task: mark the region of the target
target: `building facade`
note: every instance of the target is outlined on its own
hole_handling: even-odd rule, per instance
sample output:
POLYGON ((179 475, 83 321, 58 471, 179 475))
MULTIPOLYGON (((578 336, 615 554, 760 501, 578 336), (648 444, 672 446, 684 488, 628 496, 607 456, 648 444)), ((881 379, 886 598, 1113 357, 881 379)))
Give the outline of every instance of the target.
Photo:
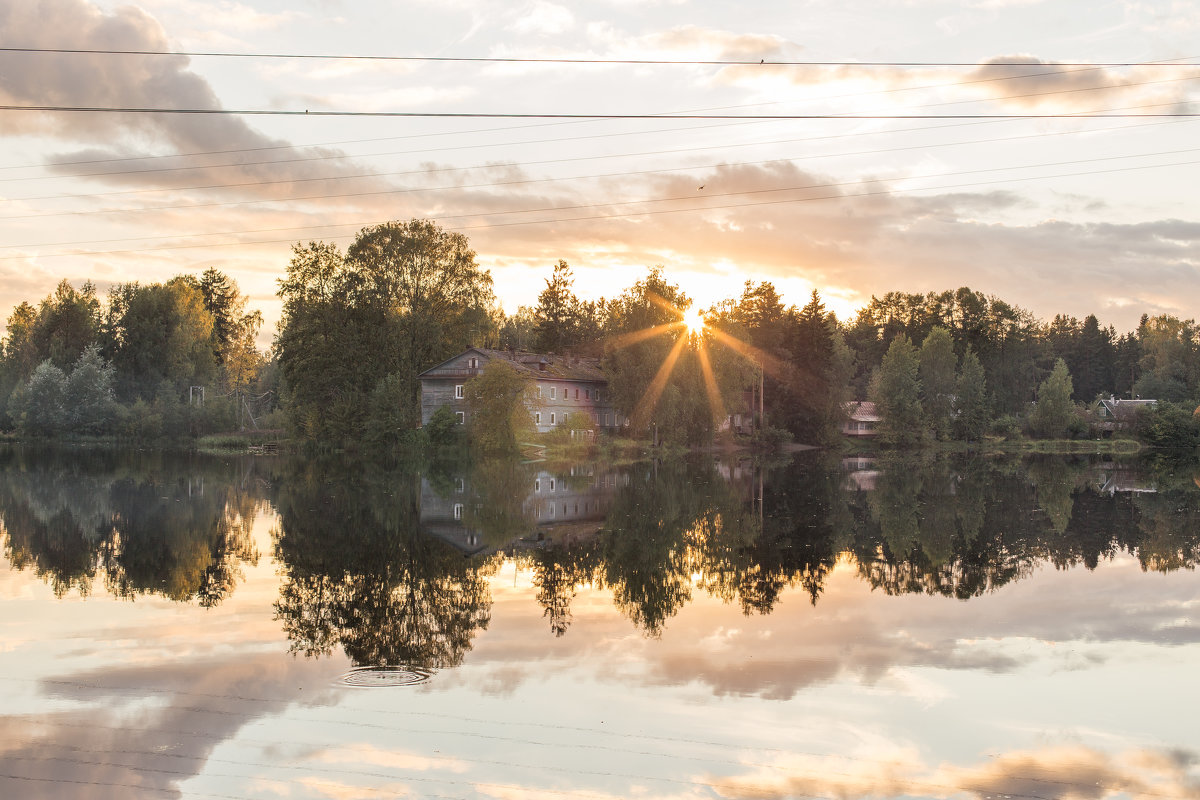
POLYGON ((470 349, 418 375, 421 387, 421 424, 426 426, 438 408, 449 407, 464 425, 471 415, 466 400, 465 382, 481 374, 487 363, 499 359, 505 361, 531 382, 535 389, 537 400, 531 411, 537 430, 544 433, 561 428, 572 414, 583 413, 591 420, 591 430, 611 431, 623 426, 627 420, 613 406, 608 391, 608 384, 597 359, 479 348, 470 349))

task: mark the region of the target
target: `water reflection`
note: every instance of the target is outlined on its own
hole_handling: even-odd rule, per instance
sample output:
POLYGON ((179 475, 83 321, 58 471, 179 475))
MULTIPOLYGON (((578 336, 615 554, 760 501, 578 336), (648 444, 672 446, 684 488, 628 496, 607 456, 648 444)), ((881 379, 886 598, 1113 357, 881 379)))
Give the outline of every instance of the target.
POLYGON ((487 579, 492 562, 467 560, 455 546, 420 531, 419 483, 414 473, 401 470, 353 470, 336 461, 289 462, 271 496, 280 518, 274 553, 284 572, 276 612, 296 652, 310 656, 325 654, 338 645, 357 665, 400 665, 428 669, 458 665, 470 649, 473 636, 488 625, 491 602, 487 579))
POLYGON ((9 448, 0 450, 0 515, 5 529, 4 552, 14 569, 31 569, 61 597, 72 591, 88 596, 100 574, 109 593, 131 599, 142 594, 158 594, 177 601, 195 601, 204 607, 218 605, 236 586, 242 564, 256 564, 258 557, 249 533, 262 497, 251 461, 230 463, 162 454, 82 450, 29 450, 9 448))
POLYGON ((241 566, 258 560, 249 533, 259 503, 270 500, 279 516, 273 553, 282 577, 275 613, 295 652, 314 657, 342 649, 357 665, 436 669, 459 665, 492 615, 489 578, 507 558, 529 573, 550 634, 564 637, 573 623, 572 603, 583 587, 608 590, 618 611, 649 638, 659 636, 683 607, 701 594, 735 605, 746 615, 771 613, 789 590, 798 589, 817 605, 837 564, 849 563, 865 583, 887 595, 924 594, 971 599, 1027 577, 1041 565, 1091 568, 1126 551, 1147 571, 1192 569, 1200 556, 1200 495, 1192 462, 1121 462, 1084 458, 923 457, 844 460, 813 454, 766 469, 748 460, 699 458, 624 466, 476 461, 410 465, 353 462, 345 459, 220 459, 95 451, 9 450, 0 453, 0 505, 6 555, 14 568, 35 571, 57 594, 93 592, 99 580, 115 596, 156 595, 212 607, 235 591, 241 566))

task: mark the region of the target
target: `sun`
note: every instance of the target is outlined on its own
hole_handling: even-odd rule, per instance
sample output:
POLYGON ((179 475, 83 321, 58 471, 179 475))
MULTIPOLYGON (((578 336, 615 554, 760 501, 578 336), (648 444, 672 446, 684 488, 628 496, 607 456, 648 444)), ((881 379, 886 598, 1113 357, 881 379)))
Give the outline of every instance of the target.
POLYGON ((682 320, 690 335, 697 335, 703 332, 706 326, 705 320, 701 312, 696 309, 690 309, 682 313, 682 320))

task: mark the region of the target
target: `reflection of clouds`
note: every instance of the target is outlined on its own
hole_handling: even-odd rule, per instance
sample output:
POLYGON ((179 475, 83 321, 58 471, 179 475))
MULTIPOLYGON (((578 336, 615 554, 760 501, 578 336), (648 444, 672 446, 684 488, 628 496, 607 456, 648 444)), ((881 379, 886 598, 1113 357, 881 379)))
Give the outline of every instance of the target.
POLYGON ((201 773, 214 750, 257 719, 276 715, 295 702, 311 703, 331 699, 334 689, 319 690, 328 682, 328 665, 280 658, 273 654, 255 657, 243 655, 230 662, 203 662, 184 665, 158 664, 56 677, 42 682, 43 691, 57 704, 66 701, 83 705, 79 708, 33 715, 0 716, 0 769, 8 776, 20 776, 11 785, 38 787, 16 796, 50 796, 43 789, 52 785, 54 798, 126 798, 131 787, 179 796, 178 784, 201 773))
MULTIPOLYGON (((869 684, 897 678, 898 671, 908 667, 1005 673, 1018 672, 1032 657, 1050 659, 1056 669, 1081 670, 1102 664, 1107 652, 1041 647, 1030 657, 1027 647, 1015 652, 1011 642, 1179 645, 1200 643, 1200 623, 1182 620, 1196 596, 1189 575, 1146 576, 1131 557, 1122 557, 1093 571, 1041 569, 1024 581, 967 602, 922 595, 880 597, 856 577, 854 565, 840 566, 831 573, 823 598, 812 608, 798 590, 792 590, 769 616, 742 616, 738 607, 700 596, 669 622, 659 641, 647 641, 608 609, 608 593, 583 589, 573 602, 574 628, 558 640, 549 635, 544 618, 531 613, 529 597, 497 590, 492 628, 478 640, 471 664, 486 671, 479 679, 490 693, 513 694, 530 676, 529 663, 588 662, 606 680, 662 687, 700 684, 716 695, 789 699, 808 687, 849 679, 869 684), (1119 600, 1138 596, 1136 605, 1119 600)), ((930 691, 906 678, 905 693, 925 694, 930 691)))
POLYGON ((769 768, 735 778, 713 781, 720 795, 727 797, 789 798, 794 797, 885 797, 916 796, 939 798, 972 794, 981 798, 1014 797, 1018 798, 1095 800, 1117 796, 1148 796, 1172 798, 1200 797, 1200 784, 1192 770, 1195 754, 1171 751, 1131 750, 1115 754, 1084 747, 1063 747, 1004 753, 971 766, 924 764, 915 752, 896 760, 850 760, 838 758, 788 757, 780 759, 769 768))

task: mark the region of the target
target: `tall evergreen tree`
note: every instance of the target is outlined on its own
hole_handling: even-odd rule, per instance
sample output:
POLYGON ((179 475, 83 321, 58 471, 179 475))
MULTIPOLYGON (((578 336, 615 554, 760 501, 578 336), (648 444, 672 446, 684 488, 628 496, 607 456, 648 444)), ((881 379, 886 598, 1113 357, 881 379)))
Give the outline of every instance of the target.
POLYGON ((950 437, 956 378, 957 359, 954 352, 953 341, 948 330, 940 326, 935 326, 922 343, 919 354, 919 373, 922 390, 922 403, 929 429, 937 440, 945 440, 950 437))
POLYGON ((921 402, 921 391, 918 354, 908 337, 902 334, 893 340, 880 366, 872 393, 882 418, 879 428, 879 436, 882 443, 894 446, 910 446, 920 441, 924 427, 924 414, 921 402))
POLYGON ((1064 360, 1060 358, 1056 362, 1051 373, 1040 385, 1037 392, 1037 403, 1030 420, 1030 426, 1034 435, 1044 438, 1060 438, 1067 435, 1074 416, 1074 407, 1072 402, 1073 384, 1069 371, 1064 360))
POLYGON ((969 441, 979 440, 986 430, 989 418, 988 401, 985 374, 982 365, 972 349, 968 349, 963 357, 956 387, 955 415, 953 429, 956 438, 969 441))

